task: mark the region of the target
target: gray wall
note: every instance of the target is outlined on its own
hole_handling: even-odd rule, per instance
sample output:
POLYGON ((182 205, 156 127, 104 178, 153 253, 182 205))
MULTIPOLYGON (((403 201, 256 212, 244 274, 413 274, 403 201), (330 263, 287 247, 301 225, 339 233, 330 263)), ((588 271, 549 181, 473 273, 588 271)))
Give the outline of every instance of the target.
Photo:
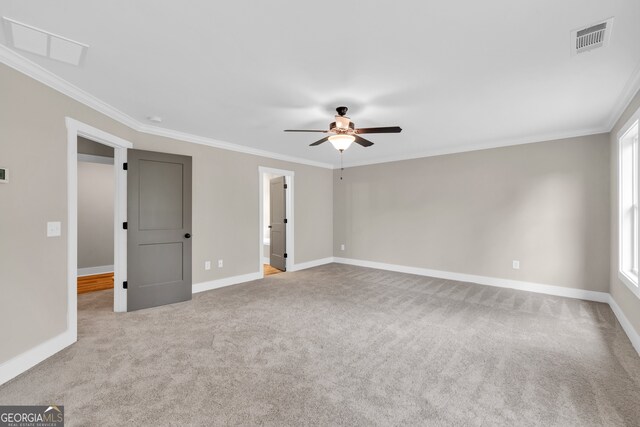
POLYGON ((640 334, 640 299, 630 291, 626 285, 618 278, 618 164, 618 147, 617 134, 627 121, 640 107, 640 92, 638 92, 629 105, 614 127, 610 135, 611 143, 611 224, 611 263, 610 292, 613 298, 619 306, 638 334, 640 334))
POLYGON ((8 209, 0 209, 0 284, 3 296, 0 300, 0 324, 18 325, 11 328, 0 328, 0 342, 12 344, 0 346, 0 363, 66 331, 67 294, 67 196, 66 192, 67 136, 64 118, 68 116, 133 142, 135 148, 189 155, 193 156, 193 282, 197 283, 242 274, 257 272, 261 256, 259 220, 258 165, 295 171, 295 261, 299 263, 332 256, 332 170, 324 169, 258 157, 139 133, 4 65, 0 65, 0 158, 11 171, 11 183, 0 186, 0 200, 8 209), (62 237, 46 238, 46 221, 62 221, 62 237), (204 271, 204 260, 225 259, 224 268, 204 271))
POLYGON ((114 158, 114 148, 92 141, 78 135, 77 142, 77 152, 80 154, 84 154, 114 158))
POLYGON ((344 180, 339 181, 339 170, 334 173, 334 256, 452 272, 518 280, 565 287, 607 292, 609 287, 609 135, 603 134, 591 136, 351 168, 344 170, 344 180), (512 260, 520 260, 520 270, 512 270, 512 260), (346 251, 339 250, 344 242, 346 251))
POLYGON ((78 165, 78 268, 84 268, 113 265, 114 245, 114 166, 109 164, 90 163, 80 161, 78 165))

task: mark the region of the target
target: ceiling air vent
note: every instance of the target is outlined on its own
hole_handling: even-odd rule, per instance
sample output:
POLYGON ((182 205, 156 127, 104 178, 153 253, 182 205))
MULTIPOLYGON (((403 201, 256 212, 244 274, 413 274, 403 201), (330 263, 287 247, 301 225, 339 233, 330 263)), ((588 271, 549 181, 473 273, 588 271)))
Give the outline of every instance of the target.
POLYGON ((608 45, 612 29, 613 21, 613 17, 605 21, 584 28, 576 29, 571 32, 572 54, 574 55, 593 50, 601 47, 605 47, 608 45))
POLYGON ((87 45, 43 30, 14 20, 7 17, 3 17, 3 22, 8 43, 17 49, 73 65, 78 66, 82 64, 88 48, 87 45))

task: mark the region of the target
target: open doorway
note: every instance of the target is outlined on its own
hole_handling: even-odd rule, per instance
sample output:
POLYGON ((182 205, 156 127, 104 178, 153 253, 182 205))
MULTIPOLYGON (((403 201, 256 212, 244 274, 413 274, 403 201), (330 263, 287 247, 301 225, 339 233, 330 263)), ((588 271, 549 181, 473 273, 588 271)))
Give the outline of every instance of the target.
POLYGON ((115 199, 114 148, 99 143, 78 135, 77 157, 78 161, 77 167, 78 185, 77 202, 78 206, 77 219, 78 228, 77 241, 78 294, 102 291, 113 289, 114 285, 114 219, 115 199))
POLYGON ((293 181, 294 173, 290 171, 260 167, 259 171, 260 205, 260 270, 263 276, 267 276, 280 273, 289 270, 293 264, 293 181))
MULTIPOLYGON (((78 257, 79 203, 79 169, 83 167, 78 161, 78 138, 82 137, 92 143, 99 143, 93 147, 102 151, 87 154, 84 148, 80 148, 81 154, 93 156, 92 160, 99 160, 98 157, 108 157, 112 152, 113 160, 111 186, 113 203, 111 207, 111 215, 113 224, 111 238, 103 237, 112 242, 113 297, 112 301, 105 301, 107 306, 118 312, 126 311, 126 290, 120 284, 127 278, 127 246, 126 233, 120 225, 126 220, 126 177, 123 167, 127 160, 127 149, 132 148, 132 144, 125 140, 68 117, 64 120, 67 128, 67 192, 68 210, 67 269, 68 273, 67 282, 67 330, 71 342, 76 342, 78 334, 78 260, 84 258, 78 257)), ((83 270, 81 265, 80 274, 91 273, 93 270, 83 270)), ((99 265, 103 270, 112 264, 99 265)), ((99 159, 106 163, 112 160, 99 159)))

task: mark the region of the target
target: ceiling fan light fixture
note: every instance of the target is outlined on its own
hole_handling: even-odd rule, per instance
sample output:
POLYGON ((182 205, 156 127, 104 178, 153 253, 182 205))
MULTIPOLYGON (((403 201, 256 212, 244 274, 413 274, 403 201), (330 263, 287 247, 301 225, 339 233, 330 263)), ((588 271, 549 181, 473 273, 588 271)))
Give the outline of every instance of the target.
POLYGON ((333 135, 328 138, 329 142, 339 151, 343 151, 347 149, 356 138, 352 135, 338 134, 340 135, 333 135))

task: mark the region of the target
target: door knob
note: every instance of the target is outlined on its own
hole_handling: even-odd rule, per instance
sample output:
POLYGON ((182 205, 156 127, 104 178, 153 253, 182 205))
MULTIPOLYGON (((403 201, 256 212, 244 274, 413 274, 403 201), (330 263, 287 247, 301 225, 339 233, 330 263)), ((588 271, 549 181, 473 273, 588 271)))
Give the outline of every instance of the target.
POLYGON ((273 226, 269 225, 268 228, 271 229, 272 227, 273 226))
POLYGON ((188 239, 191 237, 191 234, 187 233, 183 236, 188 239))

